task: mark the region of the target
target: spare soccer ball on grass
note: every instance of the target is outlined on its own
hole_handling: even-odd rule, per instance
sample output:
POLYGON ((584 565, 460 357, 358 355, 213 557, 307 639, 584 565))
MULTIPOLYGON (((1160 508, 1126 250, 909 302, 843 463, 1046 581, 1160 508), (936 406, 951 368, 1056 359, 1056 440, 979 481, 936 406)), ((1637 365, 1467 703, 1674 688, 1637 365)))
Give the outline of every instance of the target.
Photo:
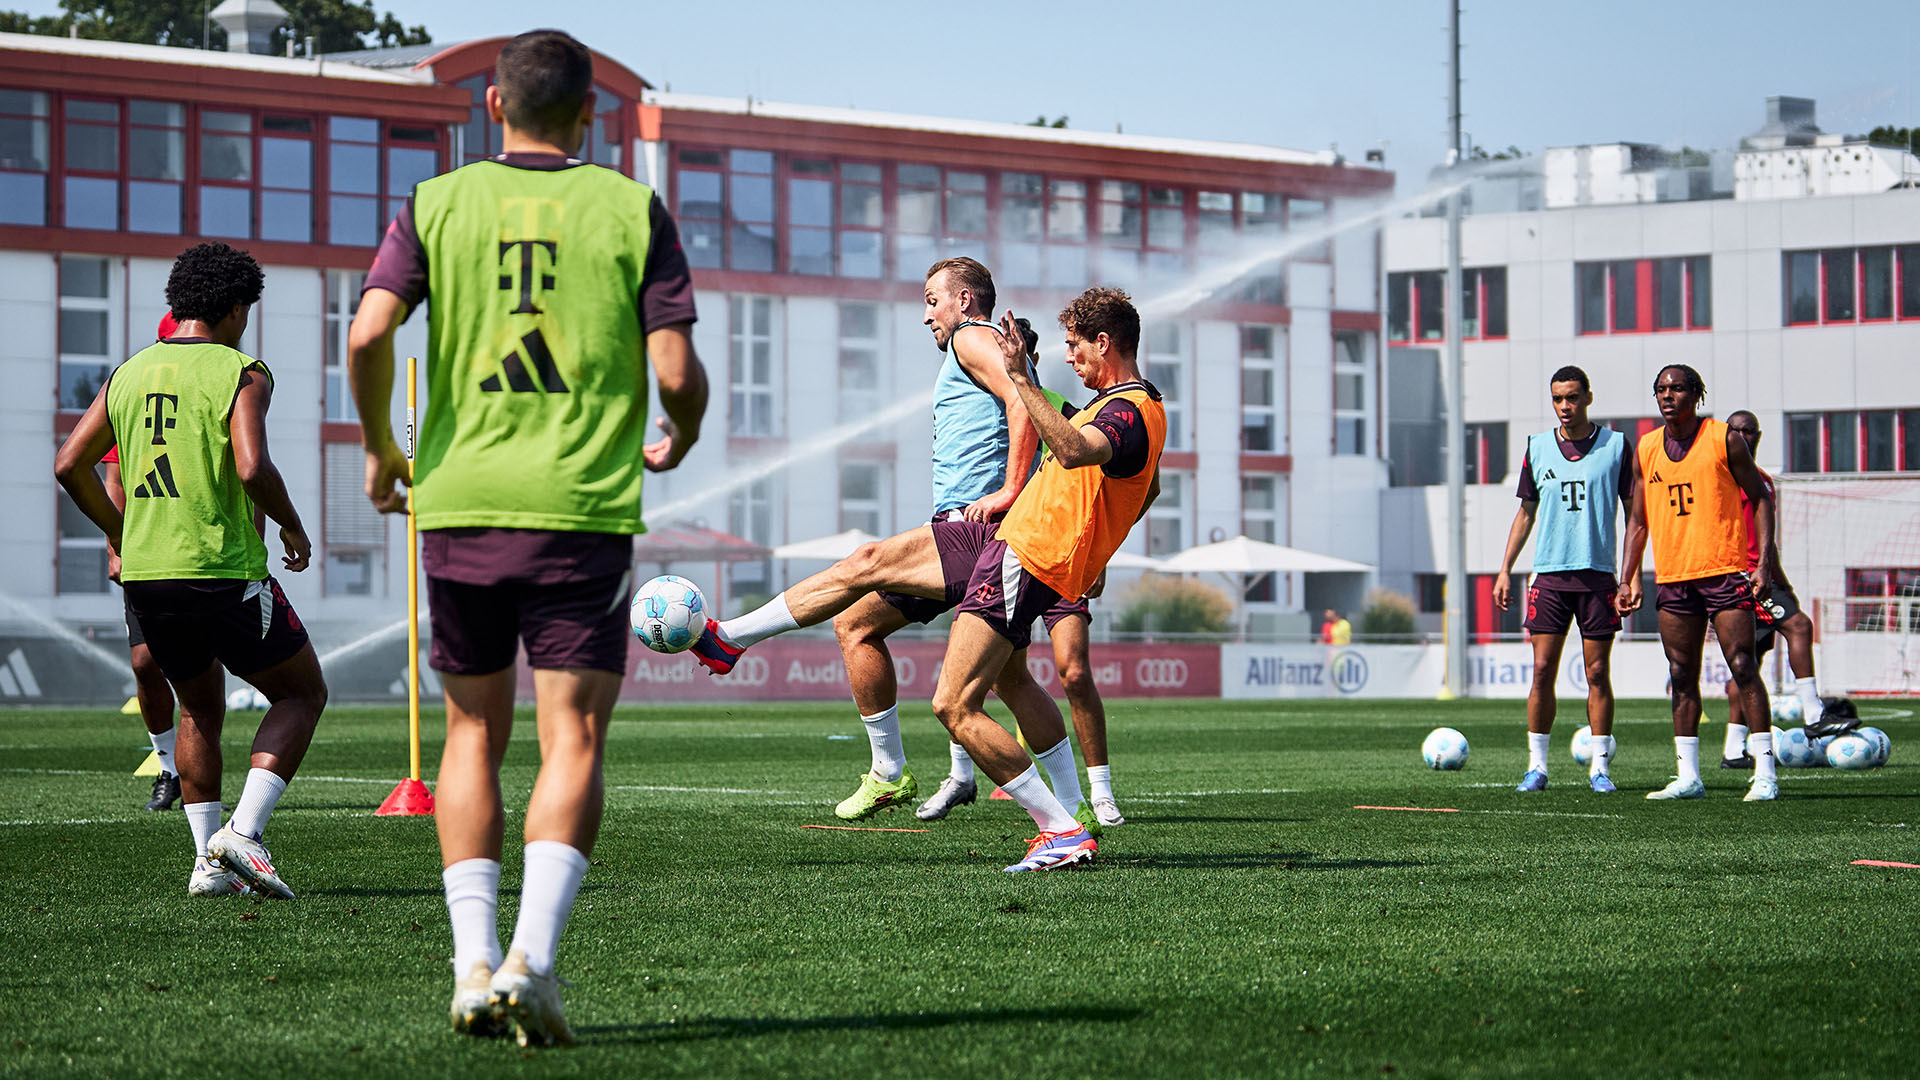
POLYGON ((269 703, 263 693, 250 687, 242 686, 229 693, 226 700, 227 711, 263 711, 268 708, 269 703))
POLYGON ((634 595, 630 609, 630 626, 637 637, 651 650, 662 653, 680 653, 691 647, 705 631, 707 617, 704 596, 694 583, 678 576, 666 575, 647 581, 634 595))
POLYGON ((1797 727, 1777 728, 1773 734, 1774 751, 1779 766, 1791 768, 1808 768, 1817 765, 1819 761, 1816 751, 1803 728, 1797 727))
POLYGON ((1774 721, 1780 723, 1797 724, 1802 722, 1804 713, 1803 703, 1797 697, 1782 693, 1771 698, 1771 714, 1774 721))
POLYGON ((1876 762, 1876 746, 1872 741, 1856 733, 1851 733, 1837 737, 1827 748, 1828 764, 1837 769, 1855 771, 1871 768, 1876 762))
POLYGON ((1577 729, 1573 736, 1571 744, 1571 756, 1576 763, 1581 766, 1590 766, 1594 753, 1594 738, 1590 725, 1577 729))
POLYGON ((1428 766, 1437 770, 1457 770, 1463 767, 1469 755, 1469 747, 1466 737, 1455 728, 1443 727, 1434 729, 1422 743, 1422 756, 1428 766))
POLYGON ((1890 757, 1890 738, 1880 729, 1873 727, 1862 727, 1857 729, 1852 733, 1865 738, 1875 746, 1874 767, 1884 765, 1890 757))

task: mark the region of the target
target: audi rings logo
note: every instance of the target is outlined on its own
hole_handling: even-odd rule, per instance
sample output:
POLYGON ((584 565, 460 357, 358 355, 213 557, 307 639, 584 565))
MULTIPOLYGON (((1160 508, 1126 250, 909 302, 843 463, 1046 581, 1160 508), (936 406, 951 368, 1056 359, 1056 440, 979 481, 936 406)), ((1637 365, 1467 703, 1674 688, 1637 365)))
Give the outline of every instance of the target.
POLYGON ((1363 655, 1353 651, 1344 651, 1334 655, 1329 664, 1329 679, 1338 692, 1344 694, 1355 694, 1366 686, 1369 675, 1369 667, 1363 655))
POLYGON ((1027 666, 1030 677, 1038 684, 1046 685, 1052 682, 1056 676, 1054 661, 1044 657, 1030 657, 1027 661, 1027 666))
POLYGON ((900 685, 913 686, 917 672, 917 665, 912 657, 904 656, 895 656, 894 661, 897 680, 900 685))
POLYGON ((1137 661, 1134 674, 1136 683, 1142 688, 1176 688, 1185 686, 1188 679, 1188 666, 1185 660, 1176 658, 1150 658, 1137 661))
POLYGON ((770 678, 770 664, 764 657, 753 655, 745 655, 737 661, 729 677, 729 681, 745 686, 765 686, 770 678))
POLYGON ((1566 662, 1565 673, 1570 687, 1583 694, 1589 690, 1584 653, 1569 656, 1566 662))

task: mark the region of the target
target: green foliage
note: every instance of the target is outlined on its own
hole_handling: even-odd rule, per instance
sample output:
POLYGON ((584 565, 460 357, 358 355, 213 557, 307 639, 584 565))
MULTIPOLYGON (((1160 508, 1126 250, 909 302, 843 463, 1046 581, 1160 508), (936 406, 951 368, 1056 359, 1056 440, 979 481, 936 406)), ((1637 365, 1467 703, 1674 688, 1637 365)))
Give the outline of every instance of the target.
POLYGON ((1495 161, 1518 160, 1527 156, 1522 150, 1515 145, 1510 144, 1506 149, 1490 153, 1486 148, 1477 145, 1472 148, 1468 156, 1469 161, 1495 161))
MULTIPOLYGON (((36 17, 19 12, 0 12, 0 31, 63 36, 75 31, 81 38, 196 48, 226 48, 226 32, 205 20, 209 0, 61 0, 62 14, 36 17)), ((377 15, 371 0, 281 0, 290 22, 275 32, 272 53, 283 56, 290 39, 303 51, 306 37, 315 36, 317 53, 430 43, 432 39, 425 26, 404 26, 392 12, 377 15)))
POLYGON ((1871 130, 1866 137, 1868 142, 1874 145, 1893 147, 1914 151, 1920 147, 1920 128, 1907 128, 1890 125, 1882 125, 1871 130))
POLYGON ((1415 610, 1412 601, 1403 595, 1384 589, 1374 589, 1367 596, 1365 606, 1360 616, 1356 640, 1403 639, 1415 633, 1415 610))
POLYGON ((1151 632, 1168 633, 1224 633, 1233 606, 1229 597, 1219 589, 1185 577, 1148 575, 1127 595, 1126 606, 1113 624, 1117 631, 1129 633, 1151 632))
POLYGON ((1042 113, 1025 126, 1029 126, 1058 129, 1065 129, 1068 125, 1068 117, 1064 113, 1050 122, 1042 113))

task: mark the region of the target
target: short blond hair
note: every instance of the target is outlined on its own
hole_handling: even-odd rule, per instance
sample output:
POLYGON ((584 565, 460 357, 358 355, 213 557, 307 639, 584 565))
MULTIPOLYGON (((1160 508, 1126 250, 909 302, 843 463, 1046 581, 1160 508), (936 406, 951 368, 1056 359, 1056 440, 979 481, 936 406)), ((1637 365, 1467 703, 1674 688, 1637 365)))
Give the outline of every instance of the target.
POLYGON ((943 271, 949 272, 951 286, 956 290, 964 288, 972 292, 982 315, 992 315, 996 302, 996 291, 989 271, 981 262, 969 257, 954 257, 937 261, 928 270, 923 280, 930 280, 943 271))

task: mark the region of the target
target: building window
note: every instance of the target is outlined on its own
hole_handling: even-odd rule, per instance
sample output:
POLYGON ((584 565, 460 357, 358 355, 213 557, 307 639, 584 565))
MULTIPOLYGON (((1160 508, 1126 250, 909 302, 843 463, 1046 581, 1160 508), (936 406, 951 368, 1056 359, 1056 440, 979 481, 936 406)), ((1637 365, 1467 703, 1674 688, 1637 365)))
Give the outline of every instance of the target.
POLYGON ((889 509, 892 501, 889 488, 890 470, 884 462, 842 462, 839 469, 840 495, 840 530, 860 529, 874 536, 886 536, 891 534, 889 509))
POLYGON ((1712 327, 1710 261, 1706 255, 1674 258, 1577 263, 1575 267, 1577 332, 1584 335, 1598 334, 1708 330, 1712 327))
POLYGON ((1102 278, 1123 289, 1137 289, 1141 276, 1141 248, 1143 233, 1143 188, 1136 182, 1104 181, 1099 184, 1098 223, 1098 240, 1101 247, 1099 270, 1102 278))
POLYGON ((348 330, 355 314, 366 274, 354 271, 329 270, 324 273, 325 303, 325 326, 323 368, 324 418, 332 422, 356 422, 359 418, 351 393, 347 362, 348 330))
POLYGON ((839 272, 844 277, 875 279, 883 276, 884 244, 884 209, 881 165, 866 163, 844 162, 840 166, 839 213, 839 272))
POLYGON ((1845 248, 1784 253, 1785 321, 1787 325, 1829 325, 1920 318, 1920 244, 1894 247, 1845 248))
MULTIPOLYGON (((759 480, 733 491, 729 496, 728 513, 728 533, 762 546, 771 546, 775 543, 774 529, 775 511, 773 483, 769 480, 759 480)), ((746 594, 765 596, 772 592, 770 559, 750 562, 737 562, 729 565, 731 591, 737 599, 746 594)))
POLYGON ((1508 471, 1507 443, 1508 422, 1469 423, 1465 425, 1466 451, 1464 457, 1466 484, 1498 484, 1506 479, 1508 471))
POLYGON ((1049 181, 1049 197, 1047 219, 1046 280, 1049 285, 1065 290, 1083 290, 1091 281, 1086 244, 1089 226, 1089 208, 1086 182, 1052 177, 1049 181))
POLYGON ((1038 174, 1009 172, 1000 174, 999 235, 1002 244, 998 270, 999 281, 1009 286, 1038 286, 1044 282, 1041 245, 1045 234, 1046 216, 1045 177, 1038 174))
POLYGON ((730 391, 729 432, 737 436, 772 436, 778 434, 776 379, 773 346, 773 305, 770 297, 737 295, 730 298, 730 332, 729 373, 730 391))
POLYGON ((1275 344, 1277 333, 1273 326, 1250 325, 1240 327, 1241 357, 1241 373, 1242 451, 1259 453, 1276 453, 1284 450, 1284 437, 1280 424, 1280 385, 1275 344))
POLYGON ((1337 455, 1371 455, 1368 430, 1373 401, 1370 385, 1369 343, 1363 333, 1337 330, 1334 334, 1334 443, 1333 452, 1337 455))
POLYGON ((1441 573, 1415 573, 1416 608, 1420 614, 1442 614, 1445 610, 1446 575, 1441 573))
POLYGON ((365 453, 357 442, 331 442, 323 444, 323 500, 325 559, 322 589, 327 596, 384 596, 387 518, 373 507, 364 492, 365 453))
POLYGON ((774 155, 764 150, 728 150, 728 267, 735 270, 768 272, 774 270, 774 155))
POLYGON ((42 226, 47 223, 47 177, 51 167, 50 146, 49 95, 40 92, 0 89, 0 224, 42 226))
POLYGON ((69 97, 64 99, 65 209, 64 223, 68 228, 116 230, 121 227, 119 199, 120 151, 120 106, 114 102, 69 97))
MULTIPOLYGON (((108 591, 107 561, 108 549, 106 536, 75 504, 60 485, 55 485, 58 502, 57 515, 58 543, 55 589, 58 594, 100 594, 108 591)), ((104 480, 105 465, 96 465, 94 472, 104 480)))
MULTIPOLYGON (((1278 479, 1271 475, 1248 475, 1241 478, 1242 500, 1242 520, 1241 533, 1251 539, 1269 543, 1278 543, 1278 479)), ((1243 596, 1247 602, 1273 602, 1276 598, 1276 575, 1271 572, 1249 576, 1243 596)))
POLYGON ((370 246, 377 243, 382 222, 380 218, 380 167, 379 122, 373 119, 334 116, 328 119, 329 207, 329 242, 338 245, 370 246))
POLYGON ((1391 340, 1402 342, 1442 340, 1445 335, 1444 308, 1444 274, 1439 271, 1420 271, 1388 274, 1388 333, 1391 340))
POLYGON ((925 269, 936 259, 936 238, 941 230, 941 170, 933 165, 903 164, 896 167, 895 242, 896 276, 901 280, 920 282, 925 269))
POLYGON ((129 102, 127 209, 127 227, 130 232, 176 234, 182 232, 183 186, 185 178, 185 106, 178 103, 137 100, 129 102))
POLYGON ((838 380, 839 420, 846 421, 867 417, 879 409, 882 391, 881 380, 881 308, 878 304, 859 302, 842 302, 839 312, 839 357, 838 380))
POLYGON ((119 267, 105 258, 64 255, 59 258, 59 409, 85 411, 105 384, 114 366, 125 356, 120 297, 121 285, 119 267))
POLYGON ((830 275, 834 272, 833 256, 834 164, 829 159, 793 158, 787 161, 787 272, 795 274, 830 275))
POLYGON ((1182 451, 1191 449, 1191 435, 1184 408, 1188 399, 1187 378, 1189 368, 1188 347, 1192 337, 1185 323, 1155 322, 1146 326, 1146 377, 1160 393, 1168 417, 1164 450, 1182 451))
POLYGON ((1149 509, 1148 522, 1148 554, 1156 557, 1174 554, 1187 548, 1191 533, 1188 491, 1191 481, 1190 474, 1162 469, 1160 475, 1160 494, 1149 509))
POLYGON ((1506 270, 1502 267, 1463 270, 1462 305, 1462 340, 1504 339, 1507 335, 1506 270))
POLYGON ((1829 473, 1920 471, 1920 409, 1787 414, 1788 435, 1786 472, 1829 473))

